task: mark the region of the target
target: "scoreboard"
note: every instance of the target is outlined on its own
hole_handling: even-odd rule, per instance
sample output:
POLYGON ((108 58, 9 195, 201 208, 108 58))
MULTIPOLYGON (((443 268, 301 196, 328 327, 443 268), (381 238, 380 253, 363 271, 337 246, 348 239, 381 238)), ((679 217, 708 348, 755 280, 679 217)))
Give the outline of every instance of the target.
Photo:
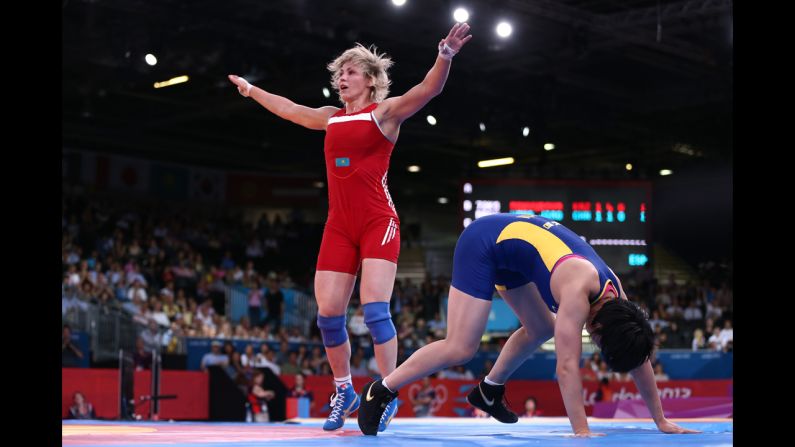
POLYGON ((489 180, 465 180, 461 186, 461 221, 464 228, 477 218, 496 213, 506 213, 540 215, 559 222, 573 231, 590 244, 616 273, 626 272, 634 267, 646 265, 649 261, 651 240, 649 218, 651 203, 651 183, 640 181, 614 181, 528 180, 489 180))

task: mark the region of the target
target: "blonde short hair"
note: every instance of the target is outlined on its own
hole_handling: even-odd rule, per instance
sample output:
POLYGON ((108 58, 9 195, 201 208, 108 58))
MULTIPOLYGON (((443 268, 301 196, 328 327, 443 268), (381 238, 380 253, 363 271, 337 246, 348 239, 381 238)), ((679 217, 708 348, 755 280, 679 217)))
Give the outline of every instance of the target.
POLYGON ((373 85, 371 88, 371 99, 377 102, 383 101, 388 95, 391 82, 386 71, 395 63, 384 53, 378 54, 376 46, 372 45, 368 48, 359 43, 354 47, 349 49, 344 52, 338 57, 327 65, 327 69, 331 72, 331 84, 339 96, 339 81, 342 67, 347 63, 352 62, 361 68, 366 76, 373 80, 373 85))

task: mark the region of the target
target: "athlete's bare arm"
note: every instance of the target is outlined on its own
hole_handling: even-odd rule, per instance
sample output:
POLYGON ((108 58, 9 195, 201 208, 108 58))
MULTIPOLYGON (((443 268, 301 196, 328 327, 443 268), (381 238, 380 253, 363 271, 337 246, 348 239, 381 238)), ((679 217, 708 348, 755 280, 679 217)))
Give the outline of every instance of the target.
MULTIPOLYGON (((448 77, 451 61, 442 57, 438 56, 433 66, 421 83, 415 86, 403 95, 384 100, 375 111, 376 116, 387 134, 395 133, 402 122, 413 115, 423 107, 434 97, 440 94, 448 77)), ((456 53, 473 37, 468 35, 469 25, 456 23, 452 28, 446 38, 442 40, 441 45, 445 44, 456 53)))
POLYGON ((234 75, 229 75, 229 80, 237 86, 240 93, 244 96, 253 98, 257 102, 271 112, 282 118, 293 122, 307 128, 315 130, 325 130, 329 118, 340 109, 332 106, 325 106, 317 108, 312 108, 297 104, 290 100, 284 97, 270 93, 258 87, 252 85, 244 79, 234 75))
POLYGON ((576 436, 601 436, 591 432, 588 425, 583 401, 582 382, 579 366, 582 352, 582 330, 590 312, 588 297, 590 290, 585 281, 574 281, 563 284, 558 287, 558 294, 560 303, 555 323, 555 346, 557 361, 556 372, 565 408, 573 430, 576 436))
POLYGON ((673 433, 677 434, 692 433, 700 433, 700 431, 683 428, 667 420, 664 415, 657 387, 653 369, 649 360, 646 360, 642 365, 629 372, 634 381, 653 419, 659 430, 665 433, 673 433))

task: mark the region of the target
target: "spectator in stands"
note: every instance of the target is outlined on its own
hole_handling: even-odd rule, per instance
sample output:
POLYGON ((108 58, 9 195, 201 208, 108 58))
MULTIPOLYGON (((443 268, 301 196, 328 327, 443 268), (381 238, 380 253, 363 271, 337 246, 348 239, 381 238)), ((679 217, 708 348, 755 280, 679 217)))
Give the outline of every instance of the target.
POLYGON ((327 376, 332 375, 332 373, 329 362, 327 361, 323 361, 325 362, 321 363, 319 369, 317 373, 318 375, 327 376))
POLYGON ((198 307, 196 301, 191 298, 187 301, 183 311, 182 312, 181 317, 182 323, 188 327, 194 326, 198 321, 195 317, 198 311, 198 307))
POLYGON ((312 349, 312 355, 310 361, 311 366, 315 372, 319 371, 320 365, 327 360, 326 356, 319 346, 314 346, 312 349))
POLYGON ((410 394, 409 397, 416 417, 420 418, 423 417, 433 417, 433 403, 436 398, 436 394, 430 382, 430 378, 426 376, 422 380, 422 384, 421 388, 413 398, 410 394))
POLYGON ((649 324, 651 325, 652 329, 656 331, 658 327, 663 328, 667 327, 670 323, 664 319, 661 314, 659 310, 655 310, 652 312, 652 316, 649 320, 649 324))
POLYGON ((380 369, 378 368, 377 359, 374 355, 368 360, 367 366, 369 374, 372 377, 380 377, 380 369))
POLYGON ((713 332, 715 327, 714 324, 715 319, 714 321, 712 318, 706 318, 705 323, 705 328, 704 333, 710 336, 713 332))
POLYGON ((254 422, 269 422, 268 402, 275 397, 275 392, 272 390, 268 390, 263 387, 264 377, 264 373, 261 371, 255 371, 248 396, 248 400, 251 405, 254 422))
POLYGON ((579 370, 583 381, 592 381, 594 382, 598 380, 597 374, 594 370, 592 366, 592 361, 590 358, 586 358, 583 362, 583 367, 579 370))
POLYGON ((243 285, 247 287, 252 287, 255 281, 259 276, 256 270, 255 270, 253 261, 247 261, 246 268, 244 272, 243 281, 243 285))
POLYGON ((368 376, 367 362, 365 358, 364 351, 362 348, 358 348, 352 357, 350 369, 352 377, 364 377, 368 376))
POLYGON ((161 327, 166 328, 170 326, 170 321, 168 316, 164 310, 161 301, 157 299, 153 299, 150 305, 151 309, 147 315, 151 320, 156 322, 157 325, 161 327))
POLYGON ((669 293, 669 287, 662 285, 660 289, 655 298, 655 306, 661 304, 667 307, 671 302, 671 297, 669 293))
POLYGON ((603 381, 605 379, 609 379, 613 378, 613 373, 609 369, 607 364, 605 360, 600 360, 599 366, 597 372, 597 377, 599 381, 603 381))
POLYGON ((659 325, 655 327, 654 334, 654 346, 658 347, 667 345, 667 334, 663 330, 663 326, 659 325))
POLYGON ((117 311, 121 309, 117 300, 113 296, 112 291, 108 288, 103 288, 96 298, 97 303, 99 304, 103 312, 107 314, 110 311, 117 311))
POLYGON ((162 339, 163 346, 165 346, 167 354, 177 354, 180 350, 180 343, 184 338, 185 334, 180 324, 175 321, 170 326, 168 330, 163 334, 162 339))
POLYGON ((295 377, 295 383, 293 387, 288 391, 288 397, 303 398, 309 399, 310 403, 310 408, 313 404, 313 392, 306 388, 305 381, 305 377, 302 373, 297 373, 295 377))
POLYGON ((705 310, 705 317, 715 320, 719 320, 723 313, 723 308, 716 305, 717 299, 710 302, 706 303, 705 310))
POLYGON ((280 364, 281 373, 284 374, 291 375, 300 374, 301 370, 297 360, 297 353, 294 351, 290 351, 288 355, 287 359, 284 363, 280 364))
POLYGON ((69 409, 69 419, 95 419, 97 418, 92 404, 87 401, 82 393, 77 390, 73 395, 73 405, 69 409))
POLYGON ((446 331, 446 324, 440 316, 440 312, 436 312, 433 319, 428 322, 428 328, 433 334, 435 338, 439 339, 443 339, 445 335, 446 331))
POLYGON ((143 341, 146 351, 159 350, 162 342, 160 331, 158 324, 155 320, 150 318, 148 322, 147 328, 142 331, 139 336, 143 341))
POLYGON ((300 363, 301 373, 306 376, 313 375, 315 374, 315 370, 311 365, 309 357, 305 357, 300 363))
POLYGON ((601 355, 599 351, 594 351, 590 357, 591 361, 591 366, 594 371, 595 372, 599 371, 600 366, 601 362, 601 355))
POLYGON ((196 313, 194 317, 200 321, 201 321, 202 325, 214 329, 216 328, 213 318, 215 314, 215 311, 212 306, 212 301, 206 298, 198 308, 196 313))
POLYGON ((277 353, 275 353, 275 360, 277 364, 282 364, 287 362, 288 356, 290 351, 289 344, 284 338, 280 343, 279 349, 277 353))
POLYGON ((179 319, 184 311, 184 305, 185 301, 184 290, 180 289, 177 293, 177 299, 169 288, 163 288, 160 293, 163 300, 163 310, 171 323, 179 319))
POLYGON ((298 347, 297 353, 297 357, 298 363, 300 366, 302 364, 304 359, 309 357, 310 355, 306 345, 301 343, 298 347))
POLYGON ((678 297, 674 297, 671 304, 665 309, 666 315, 667 313, 668 318, 674 320, 683 318, 683 314, 684 310, 680 305, 679 299, 678 297))
POLYGON ((263 258, 264 254, 261 242, 258 238, 254 237, 255 238, 251 238, 247 246, 246 245, 245 253, 247 258, 263 258))
MULTIPOLYGON (((234 350, 229 357, 230 360, 224 369, 227 374, 238 386, 242 386, 244 393, 251 377, 246 377, 246 371, 241 362, 241 354, 234 350)), ((253 368, 249 370, 253 372, 253 368)))
POLYGON ((226 277, 227 282, 234 285, 243 285, 244 272, 240 266, 236 265, 230 275, 229 273, 226 277))
POLYGON ((244 349, 244 352, 241 357, 241 362, 242 366, 247 367, 251 366, 252 367, 256 367, 256 355, 254 351, 254 348, 252 344, 247 344, 244 349))
POLYGON ((698 327, 694 332, 692 343, 691 345, 692 351, 696 351, 700 349, 704 349, 706 346, 706 340, 704 336, 704 331, 698 327))
POLYGON ((267 307, 267 312, 266 323, 272 324, 273 329, 278 332, 280 328, 284 310, 284 296, 280 288, 278 277, 274 272, 270 272, 268 276, 268 288, 265 294, 265 300, 267 307))
POLYGON ((223 338, 225 339, 229 339, 233 338, 233 333, 232 326, 230 322, 224 318, 225 319, 220 319, 220 328, 217 333, 217 337, 223 338))
POLYGON ((726 281, 722 281, 720 289, 716 293, 714 302, 717 306, 727 308, 731 307, 733 303, 733 294, 732 290, 728 285, 726 281))
POLYGON ((205 354, 202 358, 201 363, 201 367, 202 371, 207 371, 208 366, 219 366, 224 367, 228 365, 230 360, 228 356, 221 351, 222 343, 218 340, 213 340, 211 344, 211 352, 205 354))
POLYGON ((470 380, 474 380, 474 376, 470 370, 466 369, 464 365, 457 365, 450 368, 440 371, 437 378, 444 379, 470 380))
POLYGON ((537 408, 537 401, 534 396, 530 396, 525 400, 524 409, 524 413, 520 416, 526 418, 530 418, 540 416, 541 412, 537 408))
MULTIPOLYGON (((414 329, 412 325, 413 320, 409 319, 404 319, 400 324, 400 328, 398 332, 398 339, 404 348, 410 348, 414 347, 414 342, 412 337, 414 329)), ((408 312, 406 308, 404 308, 404 311, 408 312)))
POLYGON ((267 343, 263 343, 260 347, 260 353, 257 354, 255 362, 255 368, 269 368, 275 373, 273 374, 279 375, 281 370, 279 366, 273 361, 274 355, 267 343))
POLYGON ((236 350, 236 349, 234 345, 231 340, 227 340, 223 342, 223 343, 222 351, 230 360, 232 355, 236 350))
POLYGON ((721 349, 725 351, 730 342, 733 346, 733 334, 732 321, 728 319, 724 321, 724 328, 720 331, 719 335, 719 339, 721 344, 721 349))
POLYGON ((235 262, 233 258, 232 257, 231 251, 227 250, 222 258, 220 262, 220 268, 226 270, 230 270, 234 268, 235 266, 235 262))
POLYGON ((136 297, 145 303, 147 301, 148 297, 146 290, 141 279, 135 279, 132 284, 127 293, 127 299, 132 302, 136 297))
POLYGON ((669 326, 663 331, 666 335, 666 344, 661 347, 665 348, 676 349, 686 348, 686 344, 685 335, 680 329, 678 324, 676 321, 672 321, 669 326))
POLYGON ((79 300, 77 296, 77 288, 74 286, 64 285, 62 291, 62 316, 66 316, 67 314, 75 311, 75 309, 79 309, 86 310, 88 306, 87 304, 79 300))
POLYGON ((655 379, 657 382, 663 381, 667 381, 669 380, 669 376, 663 371, 663 367, 662 363, 658 361, 655 365, 654 367, 655 379))
POLYGON ((151 369, 152 361, 152 356, 151 351, 146 348, 144 340, 139 336, 136 340, 135 350, 133 353, 133 361, 134 367, 136 371, 151 369))
POLYGON ((369 330, 365 324, 363 307, 357 306, 348 323, 348 328, 351 335, 350 340, 351 346, 361 347, 370 346, 369 330))
POLYGON ((686 308, 685 307, 683 318, 687 321, 694 321, 703 319, 703 315, 701 309, 697 305, 696 300, 691 300, 686 308))
POLYGON ((249 289, 248 296, 248 314, 251 325, 255 326, 259 326, 262 309, 262 304, 263 294, 261 284, 259 279, 254 279, 254 285, 249 289))
POLYGON ((712 334, 709 338, 707 343, 710 350, 721 351, 723 347, 721 342, 720 333, 720 329, 716 327, 713 330, 712 334))
POLYGON ((79 300, 85 302, 89 302, 94 295, 94 289, 93 285, 89 279, 85 277, 82 281, 77 295, 79 300))
POLYGON ((80 349, 75 345, 72 339, 71 326, 64 324, 62 331, 62 367, 73 367, 78 366, 84 355, 80 349))

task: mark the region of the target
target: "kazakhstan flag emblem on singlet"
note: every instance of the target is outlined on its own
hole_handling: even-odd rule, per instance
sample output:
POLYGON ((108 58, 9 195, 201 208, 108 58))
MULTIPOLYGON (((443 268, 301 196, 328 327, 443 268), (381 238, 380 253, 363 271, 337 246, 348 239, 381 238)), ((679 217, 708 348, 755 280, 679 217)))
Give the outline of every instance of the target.
POLYGON ((335 161, 335 166, 338 167, 349 167, 350 165, 350 159, 347 157, 343 157, 341 158, 336 158, 335 161))

